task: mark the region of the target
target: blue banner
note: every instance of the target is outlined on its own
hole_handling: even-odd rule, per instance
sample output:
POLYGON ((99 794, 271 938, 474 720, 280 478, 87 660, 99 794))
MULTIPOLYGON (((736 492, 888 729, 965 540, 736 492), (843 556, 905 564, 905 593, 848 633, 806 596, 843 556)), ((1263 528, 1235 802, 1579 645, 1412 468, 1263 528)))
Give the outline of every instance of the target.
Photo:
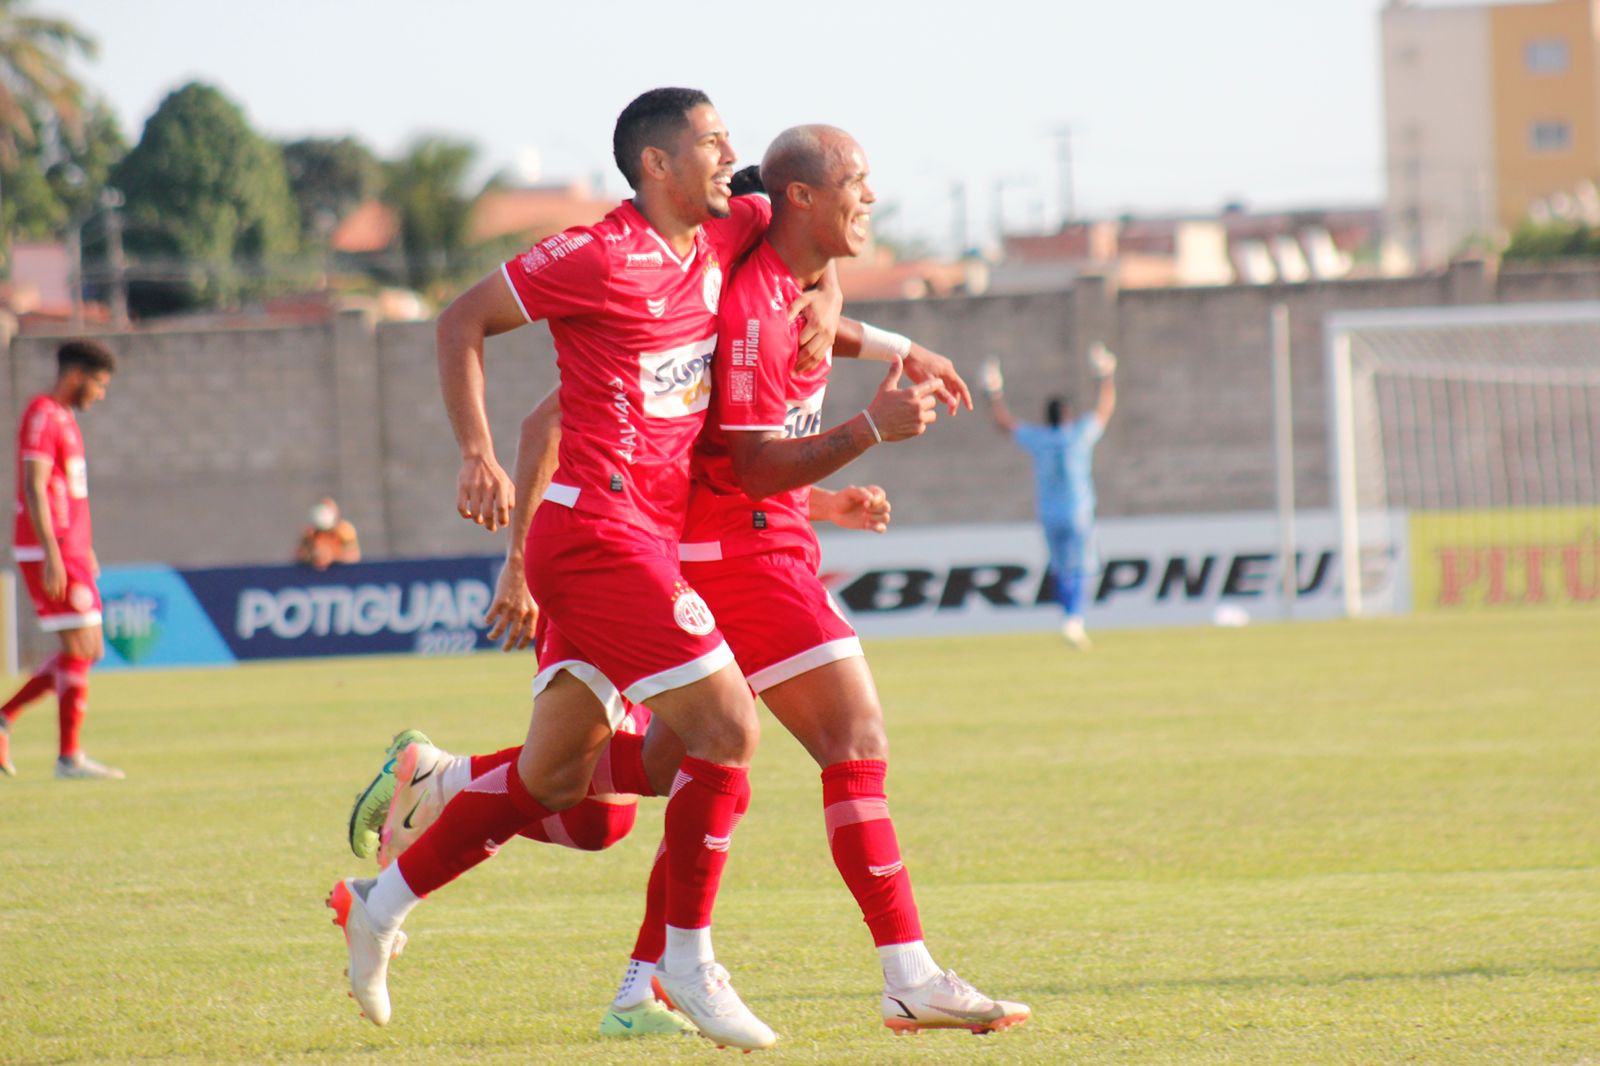
POLYGON ((498 557, 474 556, 421 560, 404 560, 336 566, 322 572, 295 566, 239 567, 184 570, 156 567, 109 567, 100 577, 108 649, 107 668, 200 665, 273 658, 395 653, 460 654, 488 647, 485 618, 501 562, 498 557))

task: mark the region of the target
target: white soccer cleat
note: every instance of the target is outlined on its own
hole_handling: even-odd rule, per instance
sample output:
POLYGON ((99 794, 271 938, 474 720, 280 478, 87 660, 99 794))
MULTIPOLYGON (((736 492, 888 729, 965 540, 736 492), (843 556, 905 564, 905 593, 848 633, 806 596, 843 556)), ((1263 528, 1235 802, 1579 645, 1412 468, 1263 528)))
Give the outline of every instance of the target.
POLYGON ((362 1009, 363 1016, 378 1026, 386 1025, 391 1016, 391 1007, 386 982, 389 961, 400 954, 405 944, 405 934, 398 930, 388 935, 379 934, 373 926, 366 910, 365 897, 375 882, 371 879, 348 878, 335 884, 326 901, 328 907, 335 911, 334 924, 341 927, 346 941, 349 958, 348 975, 351 995, 362 1009))
POLYGON ((1064 639, 1077 650, 1086 651, 1091 650, 1092 644, 1087 634, 1083 620, 1079 617, 1074 616, 1065 620, 1062 625, 1061 632, 1064 639))
POLYGON ((377 858, 380 867, 386 867, 407 850, 444 809, 446 799, 443 793, 443 771, 456 757, 428 742, 411 743, 400 752, 395 769, 395 788, 380 837, 377 858))
POLYGON ((58 757, 55 767, 55 778, 66 780, 100 779, 115 780, 124 780, 126 776, 123 770, 102 764, 80 752, 76 756, 66 757, 58 757))
POLYGON ((734 1047, 749 1051, 772 1047, 777 1041, 777 1035, 748 1009, 730 984, 728 972, 717 962, 706 962, 687 974, 673 975, 658 964, 655 976, 672 1007, 693 1021, 702 1035, 720 1047, 734 1047))
POLYGON ((900 1034, 912 1034, 931 1029, 965 1029, 977 1034, 986 1034, 1022 1024, 1031 1017, 1031 1009, 1024 1004, 990 999, 951 971, 947 971, 912 989, 885 988, 882 999, 882 1011, 885 1025, 900 1034))

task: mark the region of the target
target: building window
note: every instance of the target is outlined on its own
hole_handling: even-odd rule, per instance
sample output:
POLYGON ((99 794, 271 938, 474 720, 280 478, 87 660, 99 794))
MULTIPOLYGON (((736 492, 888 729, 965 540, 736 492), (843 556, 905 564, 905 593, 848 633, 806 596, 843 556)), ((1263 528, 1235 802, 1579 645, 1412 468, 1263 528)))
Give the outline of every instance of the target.
POLYGON ((1536 75, 1552 75, 1566 72, 1569 66, 1569 51, 1567 43, 1560 39, 1537 39, 1529 42, 1525 47, 1525 62, 1528 73, 1536 75))
POLYGON ((1554 120, 1536 121, 1530 128, 1531 149, 1537 153, 1551 153, 1568 151, 1571 147, 1571 127, 1566 121, 1554 120))

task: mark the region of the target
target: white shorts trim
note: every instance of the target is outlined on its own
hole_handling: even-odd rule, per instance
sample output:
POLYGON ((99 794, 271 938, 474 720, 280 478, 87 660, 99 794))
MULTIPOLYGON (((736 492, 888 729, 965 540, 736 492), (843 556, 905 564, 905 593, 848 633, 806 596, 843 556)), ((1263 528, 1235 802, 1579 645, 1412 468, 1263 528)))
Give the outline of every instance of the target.
POLYGON ((660 693, 688 685, 706 678, 734 662, 731 650, 724 640, 713 650, 689 662, 639 680, 625 690, 624 694, 627 699, 635 703, 643 703, 660 693))
POLYGON ((543 495, 543 500, 570 508, 574 508, 580 493, 580 487, 550 482, 543 495))
POLYGON ((18 546, 13 549, 14 558, 20 562, 45 561, 46 555, 42 546, 18 546))
POLYGON ((534 321, 529 314, 514 283, 511 278, 506 264, 502 263, 500 270, 502 276, 505 280, 517 305, 525 320, 530 324, 534 321))
POLYGON ((747 681, 758 694, 766 690, 816 668, 852 657, 862 657, 864 654, 858 636, 835 640, 816 646, 757 672, 747 675, 747 681))
POLYGON ((627 710, 620 694, 614 685, 592 664, 579 660, 564 660, 542 669, 532 682, 532 692, 535 699, 546 689, 560 671, 565 670, 589 689, 604 707, 609 725, 613 732, 617 731, 627 716, 627 710))
POLYGON ((679 542, 679 562, 700 562, 721 561, 723 557, 720 541, 711 541, 707 542, 679 542))
POLYGON ((102 615, 99 609, 78 614, 62 614, 39 618, 40 628, 46 632, 56 632, 98 626, 102 624, 102 615))

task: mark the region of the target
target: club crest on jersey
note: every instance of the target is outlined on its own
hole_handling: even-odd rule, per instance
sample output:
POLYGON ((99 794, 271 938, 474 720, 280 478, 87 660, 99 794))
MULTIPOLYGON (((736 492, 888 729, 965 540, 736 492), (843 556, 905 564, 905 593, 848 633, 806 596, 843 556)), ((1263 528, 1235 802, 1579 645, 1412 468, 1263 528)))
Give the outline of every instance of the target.
POLYGON ((709 405, 711 385, 711 366, 717 338, 711 337, 659 353, 641 353, 639 378, 644 414, 659 418, 678 418, 704 411, 709 405))
POLYGON ((672 597, 674 621, 683 630, 693 635, 708 635, 715 627, 715 620, 708 606, 698 593, 680 580, 674 584, 674 592, 672 597))
POLYGON ((718 310, 723 280, 723 273, 719 264, 713 259, 709 259, 705 267, 703 281, 702 292, 706 308, 711 314, 716 314, 718 310))

